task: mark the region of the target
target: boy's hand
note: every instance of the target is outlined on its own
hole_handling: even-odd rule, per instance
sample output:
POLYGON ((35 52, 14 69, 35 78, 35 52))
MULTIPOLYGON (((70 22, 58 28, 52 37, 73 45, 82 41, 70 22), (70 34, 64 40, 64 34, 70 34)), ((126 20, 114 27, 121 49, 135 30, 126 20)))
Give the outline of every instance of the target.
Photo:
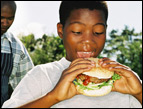
POLYGON ((76 89, 74 83, 73 85, 73 81, 77 76, 77 75, 89 70, 93 67, 95 67, 95 66, 94 62, 92 62, 89 60, 81 58, 77 58, 79 59, 74 60, 66 70, 64 70, 59 81, 51 93, 53 93, 53 94, 57 101, 61 101, 67 99, 68 99, 76 95, 77 94, 78 94, 77 90, 76 89))
POLYGON ((99 64, 103 67, 108 69, 112 71, 113 71, 121 76, 120 80, 116 80, 113 85, 115 86, 113 88, 112 91, 115 91, 126 94, 130 94, 134 96, 139 95, 141 94, 142 96, 142 86, 140 81, 132 70, 128 67, 117 62, 111 60, 107 58, 103 58, 102 60, 101 58, 99 64))

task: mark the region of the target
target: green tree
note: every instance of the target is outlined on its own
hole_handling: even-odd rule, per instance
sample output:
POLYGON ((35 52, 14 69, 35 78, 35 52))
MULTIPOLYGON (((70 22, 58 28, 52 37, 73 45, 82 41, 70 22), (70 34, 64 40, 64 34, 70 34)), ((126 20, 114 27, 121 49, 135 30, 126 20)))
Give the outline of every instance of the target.
POLYGON ((43 37, 36 40, 33 37, 33 35, 30 35, 22 37, 21 40, 24 44, 28 50, 29 53, 33 61, 34 65, 42 64, 58 60, 65 56, 65 51, 62 41, 62 39, 58 36, 51 35, 53 36, 48 36, 44 34, 45 35, 41 36, 43 37))
POLYGON ((35 50, 35 46, 36 42, 33 34, 29 34, 28 36, 24 36, 19 39, 23 42, 23 43, 27 49, 29 53, 30 52, 31 52, 35 50))
POLYGON ((112 30, 109 35, 110 37, 107 41, 104 49, 103 54, 107 54, 107 57, 111 58, 112 57, 116 57, 116 60, 121 63, 128 66, 139 75, 142 80, 142 32, 138 33, 137 32, 136 34, 134 29, 130 30, 126 25, 125 27, 121 33, 120 33, 116 30, 112 30))

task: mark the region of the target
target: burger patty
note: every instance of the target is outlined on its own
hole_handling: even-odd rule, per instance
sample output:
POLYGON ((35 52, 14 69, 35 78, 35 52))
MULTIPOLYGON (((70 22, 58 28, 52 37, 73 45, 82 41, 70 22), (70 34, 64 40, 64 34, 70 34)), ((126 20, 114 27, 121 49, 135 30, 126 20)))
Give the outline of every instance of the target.
POLYGON ((111 78, 105 79, 100 79, 96 77, 92 77, 87 75, 81 74, 80 75, 79 74, 77 78, 82 79, 80 80, 84 81, 87 80, 85 81, 96 83, 94 84, 105 82, 109 80, 111 78))

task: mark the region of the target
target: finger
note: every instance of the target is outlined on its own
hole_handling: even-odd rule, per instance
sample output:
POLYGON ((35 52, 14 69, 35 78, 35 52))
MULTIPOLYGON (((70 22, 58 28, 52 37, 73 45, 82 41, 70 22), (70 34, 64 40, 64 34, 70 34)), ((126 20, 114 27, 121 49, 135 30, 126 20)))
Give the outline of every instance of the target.
POLYGON ((67 69, 66 70, 65 75, 67 73, 71 73, 76 70, 81 69, 90 69, 94 67, 95 67, 95 65, 90 63, 79 63, 77 64, 76 64, 72 66, 67 69))
POLYGON ((99 64, 103 67, 109 67, 111 64, 112 67, 116 66, 120 66, 124 67, 128 69, 131 69, 129 67, 122 64, 118 62, 112 60, 108 58, 102 58, 101 60, 100 58, 99 64))
POLYGON ((75 60, 71 62, 71 65, 75 64, 75 63, 85 60, 84 58, 79 58, 75 59, 75 60))
POLYGON ((90 64, 95 64, 95 62, 87 59, 81 58, 74 60, 70 65, 69 67, 71 67, 76 65, 80 63, 90 63, 88 64, 92 63, 90 64))
POLYGON ((131 70, 127 68, 121 66, 118 66, 114 67, 109 67, 109 70, 113 71, 120 75, 124 76, 128 78, 130 78, 133 74, 131 70))
POLYGON ((77 77, 77 75, 81 74, 82 73, 90 70, 92 68, 87 67, 85 68, 75 69, 74 71, 66 73, 64 76, 65 78, 65 80, 67 80, 71 82, 77 77))
POLYGON ((70 63, 73 64, 81 60, 85 60, 82 58, 78 58, 74 60, 70 63))
POLYGON ((77 63, 76 63, 72 65, 69 67, 70 69, 75 68, 73 69, 80 68, 81 68, 85 66, 86 67, 96 67, 96 64, 91 62, 82 61, 77 63))
POLYGON ((98 63, 99 62, 98 64, 100 65, 106 62, 114 62, 114 61, 110 59, 105 57, 106 58, 104 58, 99 59, 98 63))
POLYGON ((106 68, 113 67, 121 67, 125 69, 131 69, 127 66, 126 66, 114 61, 112 61, 105 63, 101 64, 101 66, 106 68))
POLYGON ((101 61, 112 60, 106 57, 102 57, 104 58, 99 59, 99 61, 101 61))
POLYGON ((104 57, 100 59, 98 60, 108 60, 110 58, 104 57))

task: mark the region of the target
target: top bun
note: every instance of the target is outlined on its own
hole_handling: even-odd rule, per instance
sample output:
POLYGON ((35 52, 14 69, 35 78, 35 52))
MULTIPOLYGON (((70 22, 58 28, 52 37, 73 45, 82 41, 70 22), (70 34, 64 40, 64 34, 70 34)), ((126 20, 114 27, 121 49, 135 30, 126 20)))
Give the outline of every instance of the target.
POLYGON ((114 74, 114 72, 112 71, 110 71, 101 67, 98 63, 99 59, 97 58, 86 58, 93 61, 96 63, 96 67, 94 67, 90 70, 86 72, 82 73, 89 76, 96 77, 100 79, 104 79, 111 78, 114 74))

